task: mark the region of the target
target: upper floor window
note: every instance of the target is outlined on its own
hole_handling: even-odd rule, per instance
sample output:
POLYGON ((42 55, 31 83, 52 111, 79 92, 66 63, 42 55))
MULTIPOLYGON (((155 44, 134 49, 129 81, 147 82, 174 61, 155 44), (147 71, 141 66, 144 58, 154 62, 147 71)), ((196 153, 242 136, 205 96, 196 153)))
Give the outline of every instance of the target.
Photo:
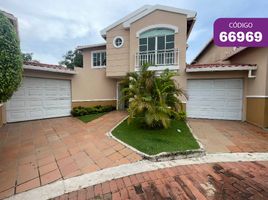
POLYGON ((123 37, 119 36, 116 36, 113 41, 113 43, 114 47, 118 48, 122 47, 124 42, 123 37))
POLYGON ((174 49, 174 35, 175 31, 171 29, 165 28, 155 28, 143 32, 140 34, 139 41, 139 50, 140 52, 155 51, 163 51, 167 50, 174 49))
POLYGON ((106 67, 106 51, 94 51, 96 52, 92 52, 92 68, 101 68, 106 67))

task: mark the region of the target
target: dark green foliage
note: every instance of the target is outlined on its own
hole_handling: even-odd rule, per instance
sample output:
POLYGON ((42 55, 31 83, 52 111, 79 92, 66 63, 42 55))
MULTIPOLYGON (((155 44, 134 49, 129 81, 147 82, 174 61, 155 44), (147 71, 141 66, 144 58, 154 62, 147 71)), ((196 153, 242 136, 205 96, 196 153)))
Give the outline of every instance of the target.
POLYGON ((24 62, 28 62, 33 60, 32 59, 33 53, 22 53, 22 58, 24 62))
POLYGON ((102 112, 104 113, 98 113, 86 115, 80 116, 78 116, 78 120, 79 119, 84 122, 87 123, 96 119, 106 114, 106 112, 102 112))
POLYGON ((12 95, 14 91, 16 91, 19 86, 22 79, 22 58, 19 43, 18 37, 14 27, 8 19, 4 15, 0 10, 0 102, 6 102, 12 95))
POLYGON ((139 72, 133 72, 129 73, 126 77, 121 83, 123 87, 122 91, 123 95, 123 100, 129 101, 129 106, 128 110, 129 114, 129 123, 135 118, 139 118, 141 124, 153 129, 166 128, 170 127, 170 122, 172 118, 177 118, 179 117, 178 113, 181 108, 181 103, 178 97, 183 95, 183 91, 179 88, 177 83, 174 81, 173 77, 177 75, 177 74, 166 69, 159 77, 155 71, 149 71, 148 69, 149 65, 144 65, 139 72))
POLYGON ((182 111, 181 110, 178 114, 177 120, 178 119, 182 121, 186 121, 187 116, 186 113, 187 112, 182 111))
POLYGON ((76 50, 74 51, 71 50, 69 51, 63 56, 64 60, 59 62, 60 65, 65 65, 67 68, 74 69, 74 67, 83 67, 83 57, 81 51, 76 50))
POLYGON ((104 106, 96 105, 98 106, 90 107, 81 107, 81 106, 73 108, 73 110, 71 112, 72 116, 82 116, 92 114, 103 113, 112 111, 116 109, 114 106, 106 105, 108 106, 104 106))

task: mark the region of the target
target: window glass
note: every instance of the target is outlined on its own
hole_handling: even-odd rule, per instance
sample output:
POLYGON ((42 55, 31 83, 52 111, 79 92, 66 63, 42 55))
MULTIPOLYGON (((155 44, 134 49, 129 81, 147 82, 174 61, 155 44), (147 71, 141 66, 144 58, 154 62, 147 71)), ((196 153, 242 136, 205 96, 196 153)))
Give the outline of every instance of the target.
POLYGON ((168 42, 170 43, 166 43, 166 49, 174 49, 174 42, 168 42))
POLYGON ((157 50, 164 50, 165 48, 165 36, 158 36, 157 39, 157 50))
POLYGON ((147 51, 147 45, 140 45, 139 50, 139 51, 143 52, 141 51, 147 51))
POLYGON ((166 35, 170 35, 174 34, 174 30, 166 28, 153 28, 155 29, 151 29, 144 32, 140 34, 140 38, 148 37, 153 36, 166 35))
POLYGON ((155 49, 155 37, 149 37, 148 40, 148 51, 156 50, 155 49))
POLYGON ((147 43, 147 38, 140 38, 139 43, 140 41, 140 45, 148 44, 147 43))
POLYGON ((175 49, 174 42, 175 38, 174 37, 174 30, 169 29, 165 28, 155 28, 157 29, 152 29, 144 32, 140 34, 139 45, 139 51, 142 52, 146 51, 165 50, 175 49))
POLYGON ((174 42, 174 34, 170 35, 166 35, 166 42, 174 42))
POLYGON ((106 66, 106 52, 94 52, 93 55, 93 66, 95 67, 106 66))
POLYGON ((122 42, 121 38, 117 38, 115 42, 116 44, 116 46, 120 46, 122 43, 122 42))

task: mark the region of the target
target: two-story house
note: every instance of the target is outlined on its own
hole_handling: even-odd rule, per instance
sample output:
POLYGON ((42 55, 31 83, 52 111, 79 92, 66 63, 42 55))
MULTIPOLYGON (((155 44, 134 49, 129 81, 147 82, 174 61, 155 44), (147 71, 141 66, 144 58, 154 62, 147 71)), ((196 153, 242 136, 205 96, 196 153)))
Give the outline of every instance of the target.
POLYGON ((69 70, 61 66, 38 63, 25 63, 22 85, 9 101, 0 108, 0 114, 3 113, 0 117, 0 123, 22 121, 54 117, 69 116, 72 107, 81 106, 106 105, 115 105, 119 109, 124 109, 124 104, 120 101, 120 82, 128 72, 139 71, 139 67, 144 63, 151 63, 150 70, 155 70, 160 73, 167 68, 179 73, 175 78, 181 88, 185 90, 188 98, 182 99, 188 116, 192 118, 235 120, 247 121, 261 127, 268 127, 268 48, 248 48, 216 47, 211 39, 190 65, 186 65, 186 59, 187 41, 196 19, 196 12, 192 11, 159 5, 146 5, 119 20, 102 30, 101 34, 106 42, 101 44, 91 44, 77 47, 82 52, 84 64, 82 68, 75 68, 75 70, 69 70))
POLYGON ((75 68, 77 75, 72 79, 73 106, 77 106, 82 105, 87 106, 99 104, 111 104, 116 105, 118 109, 123 108, 122 102, 119 101, 120 97, 120 80, 129 72, 138 71, 140 66, 144 63, 151 63, 149 70, 155 70, 160 72, 166 68, 177 71, 181 75, 176 77, 177 80, 184 89, 186 86, 186 78, 185 74, 186 62, 187 39, 189 36, 196 19, 196 12, 188 10, 181 9, 159 5, 146 5, 128 15, 112 24, 101 31, 101 35, 106 41, 106 43, 81 46, 77 47, 83 54, 84 68, 75 68))

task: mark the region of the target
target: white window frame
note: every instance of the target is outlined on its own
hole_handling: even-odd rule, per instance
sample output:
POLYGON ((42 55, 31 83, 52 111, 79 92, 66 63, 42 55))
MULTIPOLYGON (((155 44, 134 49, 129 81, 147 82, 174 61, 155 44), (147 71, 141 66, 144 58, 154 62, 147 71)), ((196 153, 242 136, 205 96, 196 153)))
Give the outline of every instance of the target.
POLYGON ((140 34, 148 30, 156 28, 165 28, 172 29, 174 30, 174 34, 178 33, 178 27, 170 24, 153 24, 155 25, 151 25, 143 28, 136 32, 136 37, 139 38, 140 34))
POLYGON ((106 65, 97 66, 94 66, 93 54, 96 53, 106 53, 106 63, 107 65, 107 55, 106 50, 94 50, 96 51, 92 51, 91 54, 91 68, 96 69, 106 68, 106 65))
POLYGON ((122 36, 116 36, 115 38, 114 36, 113 42, 113 46, 116 48, 121 48, 123 46, 124 42, 124 40, 122 36), (118 39, 121 39, 122 41, 121 45, 117 46, 116 43, 117 38, 118 39))

